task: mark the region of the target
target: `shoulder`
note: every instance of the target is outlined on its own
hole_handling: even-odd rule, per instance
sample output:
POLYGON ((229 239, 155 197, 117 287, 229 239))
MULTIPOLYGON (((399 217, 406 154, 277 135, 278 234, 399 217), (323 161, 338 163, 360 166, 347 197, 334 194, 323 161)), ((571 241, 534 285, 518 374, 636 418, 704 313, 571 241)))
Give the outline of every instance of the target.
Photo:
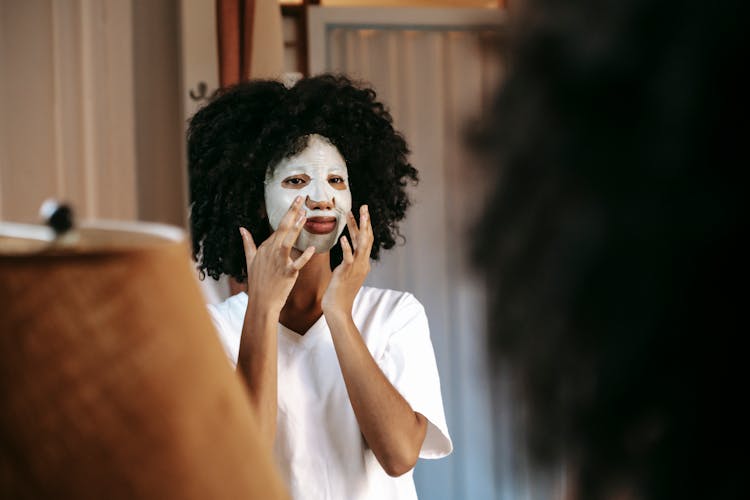
POLYGON ((422 305, 413 294, 409 292, 363 286, 357 296, 354 306, 355 310, 359 308, 364 309, 381 309, 388 310, 392 312, 414 308, 424 310, 422 305))
POLYGON ((214 321, 230 327, 235 326, 238 322, 241 328, 247 306, 248 298, 244 291, 232 296, 220 303, 208 305, 208 309, 214 321))
POLYGON ((238 308, 246 308, 248 299, 247 294, 241 292, 234 295, 219 303, 215 304, 210 304, 208 308, 215 311, 218 313, 227 313, 234 310, 238 308))
POLYGON ((426 327, 426 317, 424 307, 414 295, 408 292, 370 287, 362 287, 355 301, 353 309, 353 315, 358 324, 378 325, 379 330, 387 335, 392 334, 402 329, 408 324, 417 321, 424 322, 426 327))

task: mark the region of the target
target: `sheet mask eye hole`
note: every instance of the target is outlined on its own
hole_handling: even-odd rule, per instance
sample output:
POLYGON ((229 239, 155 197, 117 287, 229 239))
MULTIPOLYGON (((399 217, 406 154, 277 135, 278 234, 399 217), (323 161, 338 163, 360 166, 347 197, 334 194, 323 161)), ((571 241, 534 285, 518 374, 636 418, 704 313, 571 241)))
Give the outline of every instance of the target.
POLYGON ((339 176, 331 176, 328 180, 329 184, 335 189, 346 189, 346 181, 343 177, 339 176))
POLYGON ((290 177, 282 181, 282 185, 285 187, 295 189, 299 189, 305 186, 308 182, 307 180, 301 177, 290 177))

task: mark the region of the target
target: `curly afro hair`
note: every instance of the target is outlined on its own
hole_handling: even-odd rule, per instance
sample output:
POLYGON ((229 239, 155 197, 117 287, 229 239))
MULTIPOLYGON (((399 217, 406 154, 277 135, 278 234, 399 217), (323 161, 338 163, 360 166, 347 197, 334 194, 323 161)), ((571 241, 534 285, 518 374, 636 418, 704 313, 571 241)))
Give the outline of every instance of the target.
MULTIPOLYGON (((381 248, 392 249, 400 235, 398 225, 410 204, 406 186, 418 182, 418 172, 407 160, 409 149, 402 135, 393 129, 391 116, 372 89, 355 83, 343 76, 326 74, 301 80, 289 89, 278 81, 256 80, 218 90, 209 103, 195 114, 190 121, 188 133, 188 164, 190 176, 192 251, 202 277, 207 274, 216 279, 224 273, 242 282, 247 274, 239 227, 247 227, 258 246, 273 232, 264 213, 264 180, 267 170, 280 161, 301 151, 307 144, 306 137, 315 134, 326 137, 339 151, 347 163, 352 197, 352 212, 358 219, 359 207, 367 203, 375 236, 370 258, 378 260, 381 248)), ((331 251, 331 267, 341 262, 341 249, 338 243, 331 251)))

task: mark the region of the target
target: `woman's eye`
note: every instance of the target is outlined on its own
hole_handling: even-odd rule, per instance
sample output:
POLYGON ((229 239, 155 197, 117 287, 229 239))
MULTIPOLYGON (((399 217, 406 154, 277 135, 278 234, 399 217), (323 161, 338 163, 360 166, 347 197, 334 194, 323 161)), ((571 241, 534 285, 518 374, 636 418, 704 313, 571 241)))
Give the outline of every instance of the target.
POLYGON ((329 177, 329 182, 333 184, 337 184, 344 183, 344 179, 341 177, 331 177, 330 179, 329 177))
POLYGON ((304 179, 294 177, 292 178, 288 178, 283 181, 283 185, 284 184, 295 186, 299 186, 305 183, 304 179))

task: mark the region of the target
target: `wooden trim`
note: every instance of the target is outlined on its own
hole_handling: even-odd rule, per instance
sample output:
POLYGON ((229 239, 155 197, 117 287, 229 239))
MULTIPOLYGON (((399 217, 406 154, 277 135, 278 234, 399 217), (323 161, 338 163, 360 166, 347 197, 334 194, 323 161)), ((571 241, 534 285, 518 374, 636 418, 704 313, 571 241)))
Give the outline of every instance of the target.
POLYGON ((301 4, 297 5, 281 5, 282 19, 292 19, 295 26, 295 42, 284 41, 284 47, 292 47, 296 49, 297 67, 296 69, 304 75, 306 75, 307 60, 306 55, 306 34, 304 29, 305 9, 304 5, 301 4))
POLYGON ((296 32, 296 42, 285 42, 285 47, 296 47, 297 69, 303 76, 309 76, 308 37, 308 6, 315 6, 320 5, 320 0, 303 0, 302 4, 288 5, 281 5, 282 18, 291 18, 295 24, 296 32))

